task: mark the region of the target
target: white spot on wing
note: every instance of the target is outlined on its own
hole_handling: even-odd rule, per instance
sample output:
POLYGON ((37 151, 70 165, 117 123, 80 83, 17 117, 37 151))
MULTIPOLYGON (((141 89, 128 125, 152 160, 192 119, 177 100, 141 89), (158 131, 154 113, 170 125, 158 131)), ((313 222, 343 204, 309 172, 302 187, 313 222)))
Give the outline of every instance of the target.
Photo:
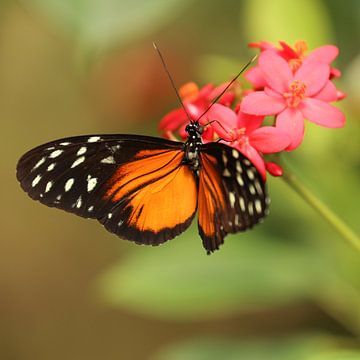
POLYGON ((61 194, 57 196, 56 199, 56 200, 60 201, 62 196, 61 194))
POLYGON ((258 214, 261 214, 262 208, 261 201, 258 199, 256 199, 255 202, 255 209, 258 214))
POLYGON ((60 145, 65 146, 70 145, 70 142, 64 142, 60 143, 60 145))
POLYGON ((85 152, 86 154, 87 148, 84 146, 83 146, 78 150, 77 155, 78 156, 83 155, 85 152))
POLYGON ((254 213, 253 203, 250 201, 248 204, 248 210, 250 215, 252 216, 254 213))
POLYGON ((90 206, 88 209, 89 212, 92 212, 94 208, 94 206, 90 206))
POLYGON ((254 182, 256 188, 259 195, 262 195, 263 193, 263 191, 260 183, 256 178, 254 182))
POLYGON ((110 219, 112 218, 112 213, 108 213, 107 218, 110 219))
POLYGON ((78 208, 79 209, 80 208, 82 204, 82 199, 80 195, 79 198, 77 200, 75 205, 77 209, 78 208))
POLYGON ((113 156, 108 156, 108 157, 101 160, 100 162, 106 164, 115 164, 115 160, 113 156))
POLYGON ((235 159, 239 158, 239 154, 237 150, 233 149, 232 151, 232 155, 235 159))
POLYGON ((251 163, 248 159, 244 159, 244 164, 248 166, 252 165, 251 164, 251 163))
POLYGON ((63 150, 59 150, 59 149, 54 151, 48 156, 51 158, 55 158, 62 154, 63 152, 63 150))
POLYGON ((49 192, 53 184, 53 183, 54 182, 50 181, 46 184, 45 193, 49 192))
POLYGON ((250 184, 249 186, 249 190, 252 195, 255 195, 256 193, 256 192, 255 188, 253 184, 250 184))
POLYGON ((71 168, 73 168, 77 166, 83 162, 84 162, 85 158, 85 156, 80 156, 82 157, 77 158, 73 163, 71 166, 71 168))
POLYGON ((236 199, 234 192, 229 192, 229 199, 231 208, 234 208, 235 203, 236 199))
POLYGON ((241 175, 239 173, 236 177, 236 179, 239 185, 242 186, 244 185, 244 183, 241 175))
POLYGON ((119 145, 115 145, 111 147, 112 151, 115 152, 121 148, 121 146, 119 145))
POLYGON ((252 170, 250 169, 247 170, 247 174, 249 178, 249 179, 253 180, 254 178, 254 174, 252 170))
POLYGON ((89 175, 87 178, 87 191, 90 192, 94 189, 97 183, 97 178, 93 178, 89 175))
POLYGON ((118 223, 119 228, 121 225, 122 225, 124 221, 122 220, 121 219, 118 223))
POLYGON ((74 183, 74 180, 75 179, 71 178, 67 180, 64 187, 66 193, 67 192, 68 192, 72 187, 74 183))
POLYGON ((240 196, 239 199, 240 207, 242 211, 245 211, 245 203, 244 198, 240 196))
POLYGON ((41 179, 41 177, 42 176, 38 175, 33 179, 32 183, 32 187, 34 187, 38 184, 41 179))
POLYGON ((96 142, 100 140, 101 138, 98 136, 94 136, 90 137, 87 141, 89 143, 96 142))
POLYGON ((226 177, 231 177, 231 173, 230 172, 226 167, 223 172, 223 176, 226 177))
POLYGON ((228 160, 227 156, 225 152, 222 153, 222 158, 224 165, 225 167, 226 165, 228 161, 228 160))
POLYGON ((45 157, 44 157, 40 159, 35 165, 32 170, 35 170, 36 169, 45 162, 45 157))
POLYGON ((242 173, 242 169, 240 161, 236 161, 236 171, 240 173, 242 173))
POLYGON ((236 214, 235 217, 235 225, 238 226, 240 225, 240 222, 239 219, 240 221, 239 214, 236 214))
POLYGON ((47 171, 52 171, 54 168, 56 164, 57 163, 53 163, 51 164, 47 167, 47 171))

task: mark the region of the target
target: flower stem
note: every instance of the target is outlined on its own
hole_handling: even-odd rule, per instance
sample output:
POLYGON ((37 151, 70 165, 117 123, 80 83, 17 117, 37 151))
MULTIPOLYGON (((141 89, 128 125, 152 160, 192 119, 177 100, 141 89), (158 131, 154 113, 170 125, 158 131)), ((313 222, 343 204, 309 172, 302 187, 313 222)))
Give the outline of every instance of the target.
POLYGON ((283 178, 290 187, 294 190, 314 209, 341 235, 343 239, 344 239, 360 252, 360 239, 337 214, 336 214, 315 195, 288 169, 284 167, 282 163, 284 170, 283 178))

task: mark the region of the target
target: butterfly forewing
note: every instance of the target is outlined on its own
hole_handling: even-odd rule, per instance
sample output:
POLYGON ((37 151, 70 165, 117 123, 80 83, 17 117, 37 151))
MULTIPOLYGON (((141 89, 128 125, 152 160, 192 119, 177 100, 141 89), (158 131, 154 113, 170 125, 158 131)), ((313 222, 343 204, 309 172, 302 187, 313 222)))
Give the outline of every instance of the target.
POLYGON ((201 169, 199 177, 199 192, 198 196, 199 212, 199 231, 202 238, 204 247, 210 252, 216 250, 223 242, 226 234, 239 232, 250 228, 261 220, 267 214, 267 199, 265 185, 261 176, 251 162, 243 155, 235 149, 223 144, 213 143, 208 143, 203 146, 200 156, 201 165, 201 169))
POLYGON ((177 235, 189 225, 196 209, 196 184, 194 176, 187 167, 181 164, 183 144, 162 139, 143 136, 119 135, 92 135, 63 139, 45 144, 30 151, 21 158, 17 167, 17 177, 22 187, 32 198, 52 207, 56 207, 76 214, 83 217, 98 219, 110 231, 115 233, 121 237, 141 243, 157 244, 165 241, 177 235), (184 180, 188 184, 190 191, 183 204, 177 211, 169 203, 173 200, 176 193, 180 195, 184 186, 184 180), (171 213, 173 217, 165 216, 171 213))

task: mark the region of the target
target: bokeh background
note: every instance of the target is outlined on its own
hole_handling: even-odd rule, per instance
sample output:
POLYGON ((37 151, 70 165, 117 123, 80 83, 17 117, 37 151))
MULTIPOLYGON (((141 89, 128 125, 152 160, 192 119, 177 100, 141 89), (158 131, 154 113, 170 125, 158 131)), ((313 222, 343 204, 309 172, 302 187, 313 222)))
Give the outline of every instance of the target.
POLYGON ((227 0, 221 1, 195 0, 1 0, 0 7, 1 230, 0 270, 0 358, 5 360, 122 359, 242 359, 311 360, 360 359, 360 256, 280 178, 269 178, 268 185, 272 201, 271 213, 263 225, 247 233, 227 237, 225 245, 215 254, 206 257, 195 225, 179 237, 157 248, 138 246, 109 234, 95 221, 85 220, 34 202, 22 192, 15 179, 15 165, 22 153, 39 144, 66 136, 95 133, 133 133, 157 135, 158 120, 178 104, 152 45, 155 39, 162 50, 177 85, 193 80, 201 84, 226 82, 255 54, 246 43, 261 40, 294 42, 303 38, 312 48, 329 43, 336 44, 342 51, 335 65, 343 71, 343 77, 335 82, 349 97, 338 105, 347 114, 346 128, 336 130, 320 128, 307 123, 306 136, 302 147, 285 157, 293 172, 359 234, 359 214, 360 4, 357 0, 296 0, 227 0))

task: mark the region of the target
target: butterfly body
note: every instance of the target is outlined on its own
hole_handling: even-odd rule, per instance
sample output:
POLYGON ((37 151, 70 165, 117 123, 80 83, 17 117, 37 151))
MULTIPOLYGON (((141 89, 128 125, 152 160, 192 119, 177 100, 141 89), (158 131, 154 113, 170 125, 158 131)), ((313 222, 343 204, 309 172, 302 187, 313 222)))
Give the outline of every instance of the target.
POLYGON ((252 164, 239 151, 221 143, 202 143, 201 137, 202 129, 197 122, 191 122, 186 128, 189 137, 185 143, 152 137, 135 135, 98 135, 80 136, 57 140, 32 149, 20 158, 17 168, 17 177, 23 189, 31 198, 51 207, 56 207, 83 217, 97 219, 106 229, 122 238, 141 244, 158 245, 182 233, 191 223, 197 211, 199 231, 204 246, 208 253, 218 249, 227 234, 246 230, 261 220, 267 212, 267 200, 265 186, 262 178, 252 164))
POLYGON ((185 148, 184 155, 184 163, 188 165, 196 174, 200 166, 199 153, 203 144, 201 139, 202 129, 197 121, 186 126, 185 130, 188 134, 188 138, 185 144, 184 143, 185 148))

